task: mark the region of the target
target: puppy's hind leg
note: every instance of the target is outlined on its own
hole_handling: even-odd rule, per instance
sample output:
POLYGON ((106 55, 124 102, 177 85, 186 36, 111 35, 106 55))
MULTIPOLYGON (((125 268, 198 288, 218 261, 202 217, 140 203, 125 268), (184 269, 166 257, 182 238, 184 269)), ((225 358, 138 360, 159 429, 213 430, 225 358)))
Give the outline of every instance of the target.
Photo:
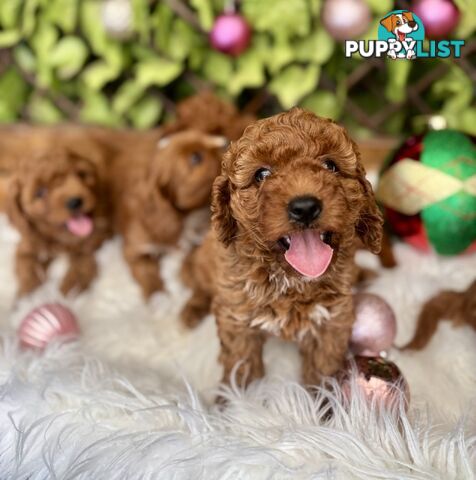
POLYGON ((154 248, 156 244, 147 230, 138 222, 132 221, 123 235, 124 241, 123 251, 125 259, 129 266, 132 275, 139 285, 142 291, 143 297, 147 300, 155 293, 163 290, 164 286, 160 276, 159 261, 159 256, 153 252, 154 248))
POLYGON ((193 328, 197 326, 206 315, 210 313, 211 305, 211 295, 202 286, 207 282, 200 278, 205 273, 196 268, 196 259, 199 249, 194 249, 185 259, 181 271, 181 278, 184 284, 192 289, 192 295, 181 312, 181 320, 184 325, 189 328, 193 328))

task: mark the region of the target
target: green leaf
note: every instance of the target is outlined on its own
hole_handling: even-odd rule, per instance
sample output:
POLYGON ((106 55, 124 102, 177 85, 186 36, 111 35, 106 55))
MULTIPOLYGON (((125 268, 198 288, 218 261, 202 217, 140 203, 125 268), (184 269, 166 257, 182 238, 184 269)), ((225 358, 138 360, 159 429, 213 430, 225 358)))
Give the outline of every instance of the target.
POLYGON ((135 80, 130 80, 123 83, 117 92, 112 103, 112 107, 115 112, 120 115, 124 115, 140 98, 144 94, 145 88, 142 84, 139 83, 135 80))
POLYGON ((82 75, 82 79, 89 88, 93 90, 101 90, 104 86, 104 85, 118 77, 120 70, 116 67, 109 64, 101 60, 99 60, 90 64, 84 71, 82 75))
POLYGON ((50 87, 53 82, 53 78, 52 69, 49 60, 50 53, 58 39, 58 30, 52 25, 45 22, 41 22, 38 27, 31 41, 31 45, 36 55, 37 61, 37 77, 39 85, 43 87, 50 87))
POLYGON ((32 34, 35 28, 37 20, 37 10, 40 4, 40 0, 25 0, 23 11, 23 21, 22 26, 23 34, 28 37, 32 34))
POLYGON ((230 79, 233 73, 233 61, 226 55, 211 50, 205 57, 203 67, 203 73, 205 78, 220 86, 226 86, 230 79))
POLYGON ((43 8, 46 8, 46 19, 60 28, 64 32, 69 34, 74 32, 77 24, 78 16, 78 9, 80 2, 73 0, 49 0, 43 8))
POLYGON ((365 0, 365 1, 375 15, 379 16, 383 16, 392 11, 394 2, 393 0, 365 0))
POLYGON ((78 37, 70 36, 62 37, 52 50, 49 59, 50 65, 58 69, 58 73, 61 78, 66 79, 70 78, 79 72, 87 58, 88 54, 88 50, 83 40, 78 37))
POLYGON ((19 65, 20 69, 28 73, 34 72, 36 68, 36 59, 32 51, 24 44, 20 44, 14 48, 13 53, 15 62, 19 65))
POLYGON ((407 94, 406 88, 413 61, 407 60, 396 60, 386 59, 387 81, 385 91, 386 98, 392 102, 401 102, 406 98, 407 94))
POLYGON ((21 76, 16 67, 9 67, 0 77, 0 108, 3 112, 4 118, 15 118, 21 111, 26 101, 29 88, 25 81, 21 76))
POLYGON ((311 92, 316 89, 320 73, 320 67, 316 65, 302 66, 292 65, 287 67, 272 80, 269 87, 270 91, 277 96, 282 106, 287 109, 297 104, 300 99, 311 92))
POLYGON ((107 126, 115 127, 123 125, 118 115, 112 111, 108 100, 106 96, 100 92, 86 89, 83 89, 81 93, 83 104, 80 113, 80 119, 82 122, 107 126))
POLYGON ((314 31, 311 35, 297 42, 295 48, 295 59, 302 62, 306 62, 310 61, 319 65, 326 63, 331 57, 333 53, 335 44, 333 39, 322 26, 314 31))
POLYGON ((211 29, 214 21, 214 15, 213 11, 212 4, 209 0, 190 0, 190 4, 197 10, 200 24, 203 29, 207 31, 211 29))
POLYGON ((63 116, 59 109, 55 106, 51 100, 45 97, 38 94, 34 94, 30 99, 28 107, 29 116, 32 121, 37 123, 46 124, 55 124, 60 122, 63 120, 63 116))
POLYGON ((241 3, 241 8, 244 15, 257 32, 271 32, 277 35, 290 37, 295 35, 302 36, 309 34, 311 21, 309 9, 306 0, 243 0, 241 3))
POLYGON ((162 112, 162 105, 159 99, 155 96, 149 95, 144 98, 133 107, 130 111, 129 116, 135 128, 144 129, 153 127, 157 124, 162 112))
POLYGON ((260 52, 253 48, 251 48, 236 59, 236 69, 228 85, 228 91, 233 95, 237 95, 245 88, 260 87, 265 80, 264 65, 260 52))
POLYGON ((163 51, 167 51, 169 46, 170 41, 169 41, 174 15, 173 11, 164 3, 158 2, 155 10, 152 15, 152 24, 154 35, 154 41, 156 46, 163 51))
POLYGON ((269 71, 273 74, 277 72, 285 66, 293 61, 294 57, 294 51, 289 41, 286 37, 280 36, 275 39, 274 44, 269 49, 269 54, 265 57, 265 61, 269 71))
POLYGON ((140 41, 144 43, 148 41, 150 24, 149 26, 148 1, 146 0, 132 0, 133 20, 134 28, 139 34, 140 41))
POLYGON ((466 38, 470 37, 476 29, 476 10, 474 7, 474 0, 453 0, 459 10, 463 13, 460 17, 456 30, 454 33, 455 38, 466 38))
POLYGON ((21 39, 21 33, 19 30, 13 29, 12 30, 8 30, 0 31, 0 48, 5 48, 10 47, 18 43, 21 39))
POLYGON ((167 55, 172 59, 180 61, 184 61, 193 48, 199 46, 204 43, 201 36, 196 33, 187 23, 180 19, 174 21, 172 29, 170 33, 169 42, 167 50, 167 55))
POLYGON ((334 119, 338 119, 341 111, 341 106, 335 93, 327 91, 319 91, 308 96, 301 104, 302 107, 311 111, 320 116, 334 119))
POLYGON ((139 62, 136 67, 136 77, 138 82, 144 86, 154 85, 163 86, 168 84, 180 75, 184 67, 180 63, 157 57, 139 62))
POLYGON ((433 83, 431 90, 433 95, 444 100, 444 104, 442 112, 447 113, 458 113, 464 110, 470 106, 473 100, 473 82, 466 72, 456 65, 452 64, 450 71, 440 79, 433 83))
POLYGON ((0 23, 5 30, 16 29, 19 25, 20 15, 20 11, 22 4, 22 0, 7 0, 0 3, 0 23))
POLYGON ((81 5, 81 26, 84 36, 91 46, 92 52, 103 58, 109 64, 111 68, 122 69, 124 65, 124 56, 123 47, 117 41, 110 38, 104 28, 102 21, 98 21, 101 17, 101 2, 94 0, 82 0, 81 5))

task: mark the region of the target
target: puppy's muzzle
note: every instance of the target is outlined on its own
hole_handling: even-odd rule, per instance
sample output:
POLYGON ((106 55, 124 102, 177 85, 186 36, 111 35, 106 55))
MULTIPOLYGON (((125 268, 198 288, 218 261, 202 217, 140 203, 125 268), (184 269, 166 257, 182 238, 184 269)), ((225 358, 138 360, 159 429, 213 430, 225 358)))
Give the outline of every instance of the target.
POLYGON ((80 197, 72 197, 67 200, 65 204, 67 208, 71 211, 76 211, 81 208, 84 202, 82 198, 80 197))
POLYGON ((293 198, 288 204, 288 216, 291 221, 308 227, 320 214, 322 210, 322 202, 317 198, 310 195, 306 195, 293 198))

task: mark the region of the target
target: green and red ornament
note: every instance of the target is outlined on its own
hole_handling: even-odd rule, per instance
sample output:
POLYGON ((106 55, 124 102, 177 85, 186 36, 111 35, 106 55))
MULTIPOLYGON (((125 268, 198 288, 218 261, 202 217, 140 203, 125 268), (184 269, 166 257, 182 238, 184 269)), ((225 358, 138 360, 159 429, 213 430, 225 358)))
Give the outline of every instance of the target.
POLYGON ((433 130, 424 135, 410 137, 388 160, 381 173, 376 195, 383 208, 387 223, 393 232, 411 245, 424 250, 433 250, 442 255, 454 255, 476 250, 476 139, 454 130, 433 130))

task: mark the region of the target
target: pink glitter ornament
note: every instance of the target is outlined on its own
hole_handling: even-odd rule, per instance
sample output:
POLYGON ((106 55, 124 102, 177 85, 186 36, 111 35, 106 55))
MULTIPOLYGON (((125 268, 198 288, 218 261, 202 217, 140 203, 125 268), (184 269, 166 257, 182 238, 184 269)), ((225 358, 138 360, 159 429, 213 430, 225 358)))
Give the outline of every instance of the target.
POLYGON ((79 329, 76 317, 68 308, 58 303, 53 303, 49 304, 45 304, 30 311, 22 321, 19 327, 18 332, 20 343, 23 347, 32 348, 43 350, 52 340, 62 337, 73 339, 79 335, 79 329))
MULTIPOLYGON (((377 401, 382 403, 388 407, 392 406, 397 400, 399 395, 403 394, 405 403, 405 409, 408 409, 410 398, 409 386, 398 367, 394 363, 379 357, 362 357, 358 356, 354 358, 358 375, 356 379, 356 383, 358 388, 369 402, 377 401)), ((351 365, 348 362, 346 374, 345 372, 341 378, 342 386, 342 392, 349 402, 350 401, 351 389, 349 375, 351 365)))
POLYGON ((244 18, 240 15, 236 13, 224 13, 216 18, 215 22, 209 35, 210 42, 213 48, 228 55, 236 56, 243 52, 249 45, 251 38, 251 31, 250 27, 244 18))
POLYGON ((410 10, 414 12, 421 20, 425 28, 425 35, 431 39, 439 39, 444 38, 450 34, 456 27, 459 21, 460 13, 456 6, 449 0, 419 0, 413 4, 410 10))
POLYGON ((368 293, 359 293, 354 296, 355 323, 354 322, 350 345, 351 350, 355 354, 365 356, 379 356, 381 352, 388 350, 393 344, 396 334, 396 321, 394 313, 392 309, 385 300, 376 295, 368 293))

